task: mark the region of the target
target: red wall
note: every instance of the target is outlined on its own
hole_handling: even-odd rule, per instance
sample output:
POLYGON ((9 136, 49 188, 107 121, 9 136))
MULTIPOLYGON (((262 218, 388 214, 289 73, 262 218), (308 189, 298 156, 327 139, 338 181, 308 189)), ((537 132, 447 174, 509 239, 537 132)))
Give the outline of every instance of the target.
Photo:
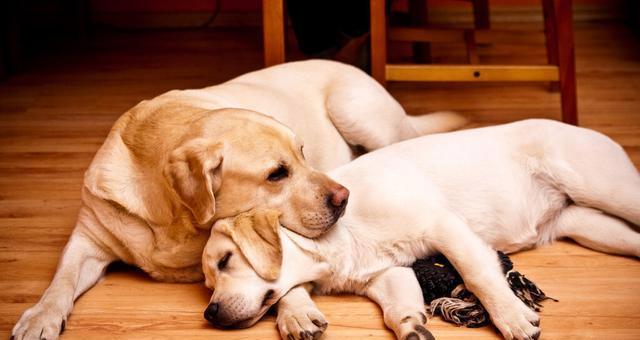
MULTIPOLYGON (((180 1, 176 0, 91 0, 93 11, 100 12, 190 12, 212 11, 214 8, 215 0, 184 0, 180 1)), ((223 11, 258 11, 261 7, 261 0, 221 0, 221 6, 223 11)), ((494 6, 531 6, 540 4, 540 0, 490 0, 490 4, 494 6)), ((574 5, 616 5, 621 4, 625 0, 574 0, 574 5)), ((439 6, 461 6, 468 5, 463 2, 454 0, 430 0, 430 5, 439 6)), ((407 0, 399 0, 399 7, 404 7, 402 3, 407 0)))
MULTIPOLYGON (((99 12, 170 12, 174 11, 179 12, 192 12, 211 11, 214 9, 216 1, 212 0, 184 0, 180 1, 172 0, 91 0, 92 10, 99 12)), ((256 11, 261 8, 261 0, 221 0, 221 8, 225 11, 256 11)))

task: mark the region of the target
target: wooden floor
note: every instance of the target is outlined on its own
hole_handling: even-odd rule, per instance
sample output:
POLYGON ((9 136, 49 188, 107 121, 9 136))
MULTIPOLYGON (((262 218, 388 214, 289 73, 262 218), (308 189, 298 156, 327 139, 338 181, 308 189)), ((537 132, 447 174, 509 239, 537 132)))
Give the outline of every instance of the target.
MULTIPOLYGON (((80 202, 80 191, 83 173, 116 118, 137 102, 171 89, 200 87, 220 82, 243 72, 259 68, 261 63, 259 31, 252 29, 216 30, 203 31, 115 33, 99 34, 89 45, 73 50, 65 49, 36 58, 25 72, 0 85, 0 339, 6 339, 22 311, 36 302, 52 277, 59 256, 74 223, 80 202)), ((542 339, 640 339, 640 264, 638 260, 599 254, 565 241, 555 245, 517 254, 513 258, 518 268, 560 302, 547 302, 541 315, 542 339)), ((216 338, 253 339, 277 337, 273 316, 268 316, 251 329, 238 331, 221 331, 210 328, 201 316, 210 294, 202 284, 187 285, 158 283, 130 268, 119 267, 110 271, 104 280, 78 300, 63 337, 69 339, 158 338, 216 338)), ((640 45, 625 28, 611 24, 583 24, 576 27, 579 108, 581 125, 604 132, 623 145, 636 164, 640 166, 640 45)), ((559 95, 547 92, 544 84, 504 84, 473 85, 392 83, 389 90, 412 114, 438 110, 457 110, 477 125, 493 124, 531 117, 559 118, 559 95)), ((379 309, 366 299, 351 295, 315 298, 330 323, 326 339, 392 338, 392 333, 385 329, 379 309)), ((430 329, 438 339, 494 339, 498 336, 492 328, 466 329, 446 324, 436 318, 430 321, 430 329)), ((487 60, 516 62, 521 59, 544 60, 544 49, 528 47, 517 49, 485 47, 479 52, 487 60)), ((437 52, 435 58, 445 60, 446 54, 437 52)))

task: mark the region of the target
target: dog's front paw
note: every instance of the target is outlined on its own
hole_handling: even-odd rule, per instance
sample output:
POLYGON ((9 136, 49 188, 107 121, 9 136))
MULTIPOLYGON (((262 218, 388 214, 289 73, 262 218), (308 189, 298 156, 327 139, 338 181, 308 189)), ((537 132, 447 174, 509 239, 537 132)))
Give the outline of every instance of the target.
POLYGON ((431 333, 426 327, 427 319, 426 314, 422 312, 417 312, 419 313, 409 314, 403 317, 400 321, 398 329, 398 339, 403 340, 434 340, 435 338, 431 333))
POLYGON ((64 329, 66 321, 65 315, 52 308, 48 308, 39 304, 37 304, 25 311, 13 329, 12 334, 12 339, 21 340, 39 339, 53 340, 58 339, 59 335, 64 329))
POLYGON ((323 314, 314 306, 310 305, 311 306, 298 306, 294 309, 289 308, 280 311, 277 317, 277 325, 283 340, 304 340, 319 339, 327 328, 328 324, 323 314))
POLYGON ((505 304, 497 308, 497 310, 490 312, 491 318, 494 324, 502 334, 505 339, 530 340, 534 340, 540 338, 539 317, 537 314, 518 299, 516 298, 511 303, 505 304))

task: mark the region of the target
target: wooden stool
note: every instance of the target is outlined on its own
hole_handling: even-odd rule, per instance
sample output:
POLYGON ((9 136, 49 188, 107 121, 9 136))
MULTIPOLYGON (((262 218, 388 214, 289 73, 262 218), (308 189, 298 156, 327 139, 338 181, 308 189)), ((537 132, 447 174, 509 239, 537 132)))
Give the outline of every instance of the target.
MULTIPOLYGON (((578 124, 577 109, 573 36, 572 23, 572 0, 542 0, 544 17, 548 65, 478 65, 476 44, 520 39, 519 35, 512 32, 489 30, 488 0, 472 0, 474 7, 475 29, 392 28, 387 37, 387 24, 385 8, 385 0, 370 0, 371 22, 371 54, 372 76, 384 86, 389 81, 548 81, 558 85, 561 93, 562 120, 573 125, 578 124), (469 65, 387 64, 387 38, 394 40, 428 43, 439 42, 466 41, 469 65)), ((265 65, 269 66, 285 62, 285 27, 284 0, 263 0, 263 28, 265 65)), ((411 0, 410 7, 426 12, 426 3, 422 0, 411 0)), ((424 47, 416 44, 413 51, 421 49, 424 56, 427 52, 424 47)), ((413 23, 424 23, 419 15, 414 15, 413 23)))
POLYGON ((263 24, 263 40, 264 58, 265 66, 270 66, 285 62, 285 25, 284 0, 262 0, 263 24))
MULTIPOLYGON (((519 39, 519 36, 505 31, 489 31, 488 10, 488 2, 484 0, 473 0, 476 29, 391 28, 387 36, 387 24, 385 6, 385 0, 370 0, 371 8, 371 42, 372 76, 383 85, 388 81, 548 81, 559 85, 561 96, 562 120, 567 123, 577 125, 578 121, 577 110, 574 50, 572 24, 572 0, 542 0, 543 7, 548 65, 477 65, 478 61, 476 43, 490 43, 498 40, 519 39), (466 41, 469 65, 387 64, 386 48, 387 39, 414 42, 441 42, 466 41)), ((410 6, 426 12, 426 4, 422 8, 415 4, 419 0, 412 0, 410 6)), ((423 47, 419 53, 426 54, 423 47)), ((414 45, 414 51, 420 45, 414 45)))
MULTIPOLYGON (((409 20, 412 26, 426 27, 428 24, 428 0, 409 0, 408 4, 409 8, 409 20)), ((470 2, 472 5, 474 20, 474 27, 477 29, 490 29, 490 16, 488 0, 459 0, 461 1, 470 2)), ((431 57, 430 44, 427 42, 415 42, 413 45, 413 58, 415 63, 431 63, 431 57)))

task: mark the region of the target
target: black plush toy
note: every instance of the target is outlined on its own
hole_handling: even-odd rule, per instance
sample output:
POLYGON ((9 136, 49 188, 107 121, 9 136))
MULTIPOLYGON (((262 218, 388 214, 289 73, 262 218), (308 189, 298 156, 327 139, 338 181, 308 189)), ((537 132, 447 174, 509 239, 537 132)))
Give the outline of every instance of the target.
MULTIPOLYGON (((481 327, 490 321, 488 313, 473 294, 467 290, 462 279, 453 266, 442 254, 417 260, 412 266, 421 287, 425 304, 429 305, 428 309, 431 315, 441 315, 445 321, 469 327, 481 327)), ((508 256, 502 252, 498 252, 499 257, 505 277, 514 293, 519 298, 533 310, 538 311, 541 306, 541 302, 547 299, 557 300, 549 297, 532 282, 513 268, 513 264, 508 256)))

